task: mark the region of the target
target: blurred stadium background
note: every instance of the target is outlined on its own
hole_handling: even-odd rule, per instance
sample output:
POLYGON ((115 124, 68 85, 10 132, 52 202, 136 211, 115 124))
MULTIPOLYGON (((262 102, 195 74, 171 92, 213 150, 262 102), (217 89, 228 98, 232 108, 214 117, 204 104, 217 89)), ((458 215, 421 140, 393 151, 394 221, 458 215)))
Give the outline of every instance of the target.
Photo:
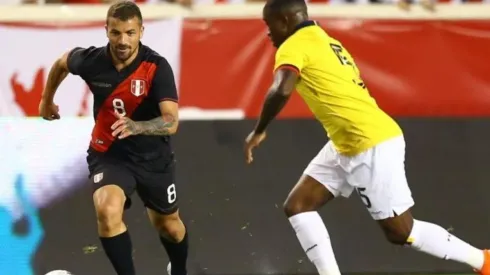
MULTIPOLYGON (((245 168, 241 153, 242 142, 260 111, 260 103, 271 80, 274 51, 266 36, 266 28, 261 20, 262 0, 139 0, 147 28, 143 41, 170 60, 179 86, 183 122, 175 143, 179 164, 178 173, 184 218, 191 232, 191 274, 311 274, 315 271, 304 255, 281 211, 282 201, 308 162, 326 142, 326 136, 296 94, 270 130, 268 142, 258 151, 258 165, 245 168)), ((477 246, 490 247, 488 162, 490 133, 490 65, 490 0, 310 0, 310 15, 352 52, 371 92, 382 106, 401 123, 407 138, 407 171, 416 201, 415 213, 421 219, 434 220, 477 246)), ((80 79, 70 76, 61 86, 55 100, 60 105, 62 120, 49 123, 37 118, 37 107, 52 62, 62 53, 76 46, 104 45, 106 40, 103 28, 106 10, 112 0, 0 0, 0 275, 44 274, 51 270, 65 269, 77 274, 107 275, 113 273, 98 244, 85 159, 92 124, 91 93, 80 79), (14 187, 22 183, 23 192, 14 187)), ((337 201, 322 211, 343 272, 360 274, 432 274, 471 272, 463 267, 387 244, 357 198, 337 201)), ((138 203, 126 214, 135 245, 135 260, 141 275, 163 274, 166 257, 146 219, 142 206, 138 203)))

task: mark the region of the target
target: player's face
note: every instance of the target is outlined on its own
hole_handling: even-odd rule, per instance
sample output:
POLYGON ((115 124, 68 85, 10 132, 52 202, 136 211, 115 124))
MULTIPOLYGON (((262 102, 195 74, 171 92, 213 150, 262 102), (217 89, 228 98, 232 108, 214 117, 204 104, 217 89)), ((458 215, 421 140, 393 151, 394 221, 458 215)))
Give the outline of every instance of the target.
POLYGON ((263 19, 268 27, 269 31, 268 35, 270 38, 274 46, 277 48, 288 38, 289 34, 288 28, 287 21, 285 17, 283 18, 280 14, 272 12, 268 8, 264 8, 263 13, 263 19))
POLYGON ((124 62, 134 55, 138 47, 141 38, 143 33, 143 27, 141 23, 137 17, 134 17, 128 20, 124 21, 120 20, 116 18, 109 17, 107 21, 107 27, 106 25, 107 35, 109 41, 111 53, 120 61, 124 62))

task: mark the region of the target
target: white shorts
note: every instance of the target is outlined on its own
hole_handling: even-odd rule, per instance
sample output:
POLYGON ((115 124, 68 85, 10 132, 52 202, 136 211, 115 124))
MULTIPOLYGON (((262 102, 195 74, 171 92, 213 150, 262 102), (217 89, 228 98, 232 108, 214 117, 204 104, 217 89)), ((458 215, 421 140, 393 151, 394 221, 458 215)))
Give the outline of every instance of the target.
POLYGON ((380 220, 396 216, 401 214, 413 206, 414 202, 406 179, 404 163, 405 159, 405 142, 403 136, 399 136, 388 140, 358 155, 351 157, 339 154, 335 149, 330 140, 310 163, 303 173, 315 179, 325 186, 335 197, 341 195, 345 197, 349 197, 355 188, 366 206, 372 217, 376 220, 380 220))

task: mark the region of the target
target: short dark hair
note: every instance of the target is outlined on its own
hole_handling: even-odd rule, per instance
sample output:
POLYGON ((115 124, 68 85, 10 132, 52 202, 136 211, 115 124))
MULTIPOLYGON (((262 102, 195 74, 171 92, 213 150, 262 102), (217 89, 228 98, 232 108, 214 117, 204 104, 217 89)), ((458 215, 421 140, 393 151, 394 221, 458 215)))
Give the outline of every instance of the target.
POLYGON ((266 3, 266 7, 272 10, 277 11, 283 11, 289 8, 296 7, 300 7, 304 9, 305 12, 307 9, 307 5, 305 1, 306 0, 268 0, 266 3))
POLYGON ((134 2, 127 0, 123 0, 115 3, 111 5, 107 13, 107 20, 111 17, 118 19, 122 21, 126 21, 135 17, 137 17, 141 24, 143 21, 142 14, 140 9, 134 2))

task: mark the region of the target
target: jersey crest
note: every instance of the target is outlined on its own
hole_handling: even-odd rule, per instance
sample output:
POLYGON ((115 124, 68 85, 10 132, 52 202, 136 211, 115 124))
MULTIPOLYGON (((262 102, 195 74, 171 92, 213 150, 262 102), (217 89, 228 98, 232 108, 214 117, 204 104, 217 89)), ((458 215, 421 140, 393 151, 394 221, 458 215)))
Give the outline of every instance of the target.
POLYGON ((134 79, 132 80, 131 81, 131 93, 137 97, 146 94, 147 90, 147 84, 145 80, 139 79, 134 79))

